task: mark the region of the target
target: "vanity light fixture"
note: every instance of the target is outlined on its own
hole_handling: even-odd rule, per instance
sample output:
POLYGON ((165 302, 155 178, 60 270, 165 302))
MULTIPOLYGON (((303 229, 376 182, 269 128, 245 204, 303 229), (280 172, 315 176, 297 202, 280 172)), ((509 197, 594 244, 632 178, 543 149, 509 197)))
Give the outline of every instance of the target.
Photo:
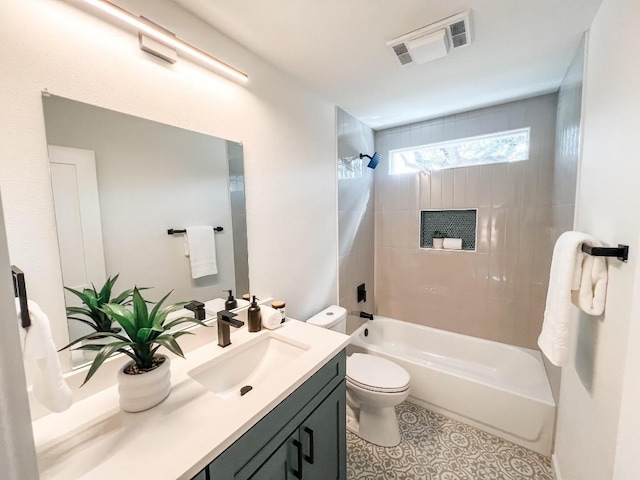
POLYGON ((137 29, 139 32, 168 46, 234 78, 243 82, 248 80, 248 75, 240 70, 235 68, 178 38, 169 34, 163 29, 156 26, 142 17, 138 17, 124 9, 106 0, 83 0, 84 3, 88 4, 129 25, 137 29))

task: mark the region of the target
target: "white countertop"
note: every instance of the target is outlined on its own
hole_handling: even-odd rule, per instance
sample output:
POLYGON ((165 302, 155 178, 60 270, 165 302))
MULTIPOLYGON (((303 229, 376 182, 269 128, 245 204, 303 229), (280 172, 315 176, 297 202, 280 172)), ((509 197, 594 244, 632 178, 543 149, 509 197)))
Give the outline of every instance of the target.
POLYGON ((270 333, 267 329, 251 334, 245 328, 231 330, 232 346, 222 349, 215 342, 203 346, 186 354, 186 359, 172 357, 172 391, 168 398, 152 409, 138 413, 126 413, 119 409, 117 386, 110 387, 77 402, 66 412, 48 415, 35 421, 33 427, 41 479, 75 480, 143 478, 157 480, 191 479, 348 344, 348 336, 290 319, 272 333, 311 346, 296 361, 283 365, 274 379, 242 398, 224 399, 207 390, 186 373, 190 370, 239 347, 245 342, 270 333))

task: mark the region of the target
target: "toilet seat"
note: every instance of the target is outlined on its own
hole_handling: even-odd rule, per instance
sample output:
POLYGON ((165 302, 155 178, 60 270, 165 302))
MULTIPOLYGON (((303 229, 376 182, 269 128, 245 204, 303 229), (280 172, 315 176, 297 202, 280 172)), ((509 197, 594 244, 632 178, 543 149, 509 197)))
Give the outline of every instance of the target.
POLYGON ((383 393, 396 393, 405 391, 409 388, 410 378, 409 374, 405 369, 389 360, 374 355, 355 353, 347 358, 347 365, 346 372, 347 382, 355 386, 366 390, 383 393))

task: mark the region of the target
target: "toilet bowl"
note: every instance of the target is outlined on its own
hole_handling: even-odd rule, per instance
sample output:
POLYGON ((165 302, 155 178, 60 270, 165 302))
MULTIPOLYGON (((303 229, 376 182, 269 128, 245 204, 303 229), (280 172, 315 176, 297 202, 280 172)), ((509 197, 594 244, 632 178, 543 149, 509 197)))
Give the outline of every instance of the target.
MULTIPOLYGON (((384 447, 396 446, 400 441, 401 437, 394 407, 407 399, 410 391, 410 376, 406 370, 389 360, 369 354, 354 353, 347 358, 346 375, 347 397, 347 429, 369 442, 384 447)), ((331 306, 309 319, 306 323, 344 333, 346 329, 346 310, 338 306, 331 306)))

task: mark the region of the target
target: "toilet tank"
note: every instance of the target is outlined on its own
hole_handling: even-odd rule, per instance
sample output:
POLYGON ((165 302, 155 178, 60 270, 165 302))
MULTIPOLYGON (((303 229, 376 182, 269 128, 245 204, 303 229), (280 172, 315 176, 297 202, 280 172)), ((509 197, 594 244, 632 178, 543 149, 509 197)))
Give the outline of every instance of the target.
POLYGON ((308 319, 306 323, 318 326, 342 333, 346 333, 346 325, 347 311, 342 307, 336 305, 332 305, 308 319))

